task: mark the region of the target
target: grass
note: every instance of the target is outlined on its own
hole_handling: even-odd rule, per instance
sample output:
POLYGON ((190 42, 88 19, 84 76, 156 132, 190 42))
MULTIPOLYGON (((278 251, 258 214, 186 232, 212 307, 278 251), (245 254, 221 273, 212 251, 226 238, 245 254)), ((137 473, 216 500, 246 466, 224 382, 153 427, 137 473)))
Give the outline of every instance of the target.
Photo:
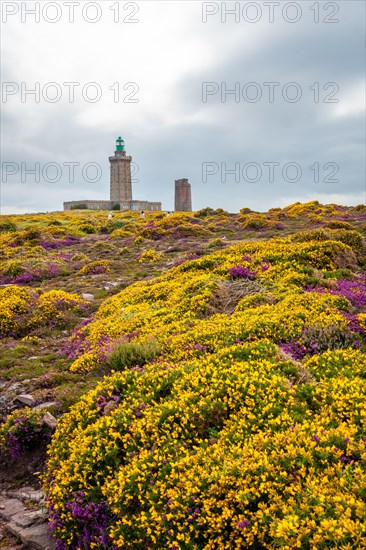
POLYGON ((111 370, 120 371, 132 367, 141 367, 147 363, 152 362, 159 357, 161 351, 161 347, 156 339, 151 338, 146 341, 140 342, 131 342, 127 341, 118 343, 111 352, 108 358, 108 362, 111 370))

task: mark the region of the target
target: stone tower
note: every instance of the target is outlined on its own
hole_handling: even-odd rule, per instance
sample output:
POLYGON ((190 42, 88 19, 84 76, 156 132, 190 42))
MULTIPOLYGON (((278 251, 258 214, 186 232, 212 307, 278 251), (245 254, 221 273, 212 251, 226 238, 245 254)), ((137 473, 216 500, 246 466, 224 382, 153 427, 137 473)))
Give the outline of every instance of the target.
POLYGON ((175 181, 175 211, 192 212, 191 191, 191 186, 187 179, 180 179, 175 181))
POLYGON ((110 198, 111 202, 119 204, 124 201, 132 201, 131 164, 132 156, 127 156, 124 147, 124 141, 120 136, 116 141, 116 150, 114 156, 109 157, 110 165, 110 198))

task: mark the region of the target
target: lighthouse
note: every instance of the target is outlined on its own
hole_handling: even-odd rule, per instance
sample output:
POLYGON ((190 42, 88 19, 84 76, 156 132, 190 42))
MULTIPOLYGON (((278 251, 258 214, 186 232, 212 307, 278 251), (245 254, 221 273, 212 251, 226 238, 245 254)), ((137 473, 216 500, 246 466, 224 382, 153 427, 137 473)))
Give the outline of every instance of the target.
POLYGON ((110 167, 110 201, 113 203, 120 204, 125 201, 132 201, 131 166, 132 157, 126 155, 124 140, 119 136, 116 141, 116 148, 114 156, 109 157, 110 167))
POLYGON ((115 210, 134 211, 138 210, 142 211, 161 211, 161 202, 155 202, 144 200, 133 200, 132 195, 131 166, 132 157, 126 155, 124 140, 120 137, 117 137, 114 155, 109 157, 110 167, 110 200, 96 199, 83 199, 76 201, 70 201, 64 202, 64 210, 82 209, 99 210, 115 210))

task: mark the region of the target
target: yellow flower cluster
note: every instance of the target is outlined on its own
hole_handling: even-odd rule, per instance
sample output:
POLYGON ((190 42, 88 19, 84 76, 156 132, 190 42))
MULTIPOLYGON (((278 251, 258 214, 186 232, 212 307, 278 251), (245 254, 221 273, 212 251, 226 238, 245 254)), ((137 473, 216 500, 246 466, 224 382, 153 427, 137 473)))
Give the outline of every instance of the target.
POLYGON ((5 261, 1 269, 2 274, 6 276, 9 276, 14 277, 18 275, 22 272, 22 264, 21 260, 17 260, 13 259, 6 262, 5 261))
POLYGON ((163 254, 156 251, 157 250, 151 249, 146 249, 141 255, 139 259, 139 263, 151 262, 155 262, 163 257, 163 254))
POLYGON ((65 312, 77 312, 82 304, 87 303, 76 294, 66 292, 62 290, 51 290, 41 294, 39 298, 31 320, 30 325, 35 327, 50 320, 56 320, 64 317, 65 312))
POLYGON ((11 333, 17 333, 20 329, 21 325, 20 320, 21 316, 29 313, 32 308, 32 302, 38 298, 35 292, 29 289, 16 286, 10 286, 0 289, 0 334, 5 335, 11 333))
POLYGON ((328 205, 322 205, 316 200, 307 203, 303 203, 297 202, 291 205, 287 206, 283 209, 289 217, 312 216, 316 215, 321 216, 335 216, 339 215, 339 210, 336 205, 332 204, 328 205))
POLYGON ((350 321, 343 312, 353 312, 349 300, 333 293, 304 292, 303 285, 315 285, 336 269, 339 256, 355 253, 349 245, 337 240, 295 240, 291 237, 263 242, 247 242, 181 265, 156 279, 132 285, 103 303, 92 322, 83 328, 91 349, 73 363, 73 370, 93 369, 102 337, 117 341, 122 338, 125 359, 129 343, 139 349, 153 338, 161 355, 148 364, 121 364, 121 370, 104 379, 62 418, 53 439, 45 482, 57 538, 72 550, 83 547, 79 537, 83 532, 90 548, 103 548, 105 543, 122 549, 215 550, 251 548, 352 549, 366 548, 365 468, 366 376, 364 352, 348 347, 339 348, 350 321), (325 349, 301 362, 284 353, 278 344, 296 341, 315 330, 325 338, 325 349), (103 534, 86 522, 90 510, 103 509, 103 534), (235 273, 249 273, 248 277, 235 277, 235 273), (245 271, 230 271, 240 265, 245 271))
POLYGON ((0 289, 0 335, 20 335, 28 332, 33 328, 37 327, 51 321, 54 322, 61 321, 71 312, 75 312, 79 311, 80 305, 87 303, 77 295, 60 290, 53 290, 44 292, 40 289, 35 290, 23 287, 14 285, 0 289))
MULTIPOLYGON (((344 251, 353 252, 350 247, 340 242, 331 241, 319 242, 292 242, 290 238, 267 242, 245 243, 194 261, 187 262, 156 279, 131 285, 118 295, 106 300, 100 308, 93 322, 84 329, 92 345, 98 343, 104 335, 114 340, 123 335, 138 331, 140 340, 154 336, 168 346, 173 333, 177 356, 191 356, 192 351, 185 349, 189 342, 205 344, 208 339, 211 347, 217 339, 216 350, 223 342, 222 335, 229 325, 231 332, 237 338, 268 337, 278 342, 285 337, 297 337, 305 325, 346 327, 347 322, 337 309, 349 309, 349 301, 345 298, 329 294, 316 295, 302 292, 301 287, 316 280, 317 269, 333 269, 338 255, 344 251), (243 286, 243 297, 238 301, 233 316, 221 315, 220 309, 215 310, 210 304, 220 281, 229 279, 228 270, 239 263, 252 266, 257 272, 257 280, 253 282, 253 289, 260 284, 262 289, 248 297, 243 286), (242 260, 243 255, 251 257, 251 263, 242 260), (254 303, 257 299, 265 300, 261 305, 254 303)), ((87 365, 91 365, 89 354, 85 366, 81 356, 71 370, 87 370, 87 365)))
MULTIPOLYGON (((84 490, 88 498, 106 502, 114 519, 109 535, 118 548, 193 548, 197 549, 244 547, 322 548, 334 546, 360 548, 364 537, 365 510, 363 501, 365 446, 362 440, 365 412, 366 385, 357 374, 349 378, 353 362, 364 363, 362 353, 346 350, 342 352, 343 366, 349 371, 346 378, 340 373, 319 385, 312 382, 291 385, 288 380, 298 375, 299 366, 288 360, 281 360, 276 347, 266 339, 255 343, 229 346, 206 358, 147 367, 144 373, 130 371, 113 375, 86 396, 63 421, 53 443, 49 468, 53 478, 48 490, 51 501, 57 505, 64 529, 57 533, 60 538, 70 537, 71 529, 81 528, 66 509, 71 492, 84 490)), ((336 352, 327 352, 321 361, 330 362, 336 352)))
POLYGON ((110 270, 110 262, 107 260, 96 260, 94 261, 89 263, 82 267, 78 272, 78 274, 82 275, 87 274, 96 274, 105 272, 110 270))

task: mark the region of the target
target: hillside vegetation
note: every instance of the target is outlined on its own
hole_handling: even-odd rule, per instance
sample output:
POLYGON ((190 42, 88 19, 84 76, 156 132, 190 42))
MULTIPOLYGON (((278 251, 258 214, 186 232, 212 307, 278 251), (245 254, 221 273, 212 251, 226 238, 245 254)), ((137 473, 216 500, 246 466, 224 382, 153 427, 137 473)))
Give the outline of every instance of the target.
MULTIPOLYGON (((244 208, 237 215, 206 209, 194 214, 149 214, 142 220, 137 213, 117 213, 107 222, 106 213, 86 211, 7 217, 1 219, 0 329, 4 353, 0 365, 5 404, 0 439, 6 461, 19 460, 48 445, 48 461, 41 477, 49 500, 51 527, 59 550, 97 549, 186 550, 298 548, 305 549, 366 549, 365 403, 366 391, 366 207, 323 206, 315 201, 257 213, 244 208), (8 400, 15 383, 34 396, 35 404, 27 408, 8 400), (55 432, 43 420, 46 409, 59 419, 55 432)), ((44 453, 38 458, 37 469, 44 463, 44 453)))

